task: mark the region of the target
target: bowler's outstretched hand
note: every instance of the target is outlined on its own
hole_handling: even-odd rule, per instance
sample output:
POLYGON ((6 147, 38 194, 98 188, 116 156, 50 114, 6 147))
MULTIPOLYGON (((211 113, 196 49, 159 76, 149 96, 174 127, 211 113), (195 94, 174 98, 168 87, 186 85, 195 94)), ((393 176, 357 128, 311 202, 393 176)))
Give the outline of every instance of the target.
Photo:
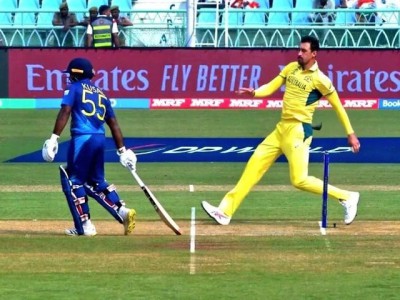
POLYGON ((357 153, 360 151, 360 143, 355 133, 353 133, 348 135, 348 143, 351 148, 352 148, 352 152, 357 153))
POLYGON ((238 88, 240 89, 235 92, 235 93, 240 96, 247 96, 254 97, 254 89, 252 88, 238 88))

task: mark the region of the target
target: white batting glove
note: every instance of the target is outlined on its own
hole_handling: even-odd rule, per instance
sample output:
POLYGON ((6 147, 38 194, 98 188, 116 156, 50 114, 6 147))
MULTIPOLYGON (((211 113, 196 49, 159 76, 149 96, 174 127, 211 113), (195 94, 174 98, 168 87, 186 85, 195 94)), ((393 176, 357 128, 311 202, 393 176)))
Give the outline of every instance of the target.
POLYGON ((44 160, 48 162, 52 162, 54 159, 58 151, 58 140, 59 136, 55 134, 52 134, 50 138, 51 139, 46 140, 43 146, 42 151, 42 156, 44 160))
POLYGON ((136 170, 136 166, 137 158, 134 152, 130 149, 127 150, 125 147, 121 147, 123 148, 118 149, 117 153, 120 157, 120 163, 125 167, 127 167, 132 170, 136 170))

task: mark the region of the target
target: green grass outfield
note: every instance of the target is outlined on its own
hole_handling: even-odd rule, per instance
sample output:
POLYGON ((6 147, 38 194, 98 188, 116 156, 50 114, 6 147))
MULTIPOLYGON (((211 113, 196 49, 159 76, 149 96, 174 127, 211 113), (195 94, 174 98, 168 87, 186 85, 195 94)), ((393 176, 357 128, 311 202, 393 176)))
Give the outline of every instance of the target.
MULTIPOLYGON (((183 236, 175 236, 160 220, 127 170, 117 163, 106 164, 107 180, 117 185, 123 199, 138 212, 137 228, 132 236, 122 236, 122 229, 98 204, 91 200, 92 215, 99 234, 92 238, 71 238, 62 235, 63 229, 72 224, 59 183, 57 164, 49 163, 15 164, 3 163, 7 159, 40 149, 51 133, 57 110, 0 110, 0 299, 244 299, 389 299, 398 299, 400 291, 400 205, 399 182, 400 166, 395 164, 331 164, 330 182, 337 186, 360 191, 362 196, 358 217, 352 225, 344 226, 342 208, 334 201, 329 202, 329 221, 328 236, 320 236, 317 222, 320 217, 321 197, 290 188, 286 163, 276 163, 243 203, 229 226, 215 226, 200 208, 200 202, 205 199, 217 205, 226 191, 235 184, 241 173, 245 163, 138 163, 138 172, 184 231, 183 236), (196 254, 189 254, 190 213, 192 207, 196 207, 197 224, 196 254), (189 192, 189 184, 194 185, 195 191, 189 192)), ((125 136, 152 137, 262 137, 269 133, 279 119, 280 111, 225 111, 221 110, 171 111, 119 110, 117 114, 125 136)), ((348 111, 358 137, 399 136, 398 111, 348 111)), ((317 111, 314 123, 323 122, 323 130, 315 133, 317 137, 343 137, 344 133, 333 111, 317 111)), ((322 178, 322 163, 310 164, 310 174, 322 178)), ((62 135, 62 140, 68 139, 68 129, 62 135)))

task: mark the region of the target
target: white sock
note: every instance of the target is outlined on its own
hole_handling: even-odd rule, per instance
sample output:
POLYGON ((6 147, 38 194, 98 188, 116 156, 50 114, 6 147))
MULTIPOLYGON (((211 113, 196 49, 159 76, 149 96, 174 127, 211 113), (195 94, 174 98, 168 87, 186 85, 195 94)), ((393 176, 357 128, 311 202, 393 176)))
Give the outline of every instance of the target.
POLYGON ((88 226, 92 226, 91 220, 89 219, 85 221, 81 224, 86 227, 88 226))
POLYGON ((124 221, 129 211, 129 209, 124 206, 122 206, 120 207, 118 212, 120 216, 121 216, 124 221))

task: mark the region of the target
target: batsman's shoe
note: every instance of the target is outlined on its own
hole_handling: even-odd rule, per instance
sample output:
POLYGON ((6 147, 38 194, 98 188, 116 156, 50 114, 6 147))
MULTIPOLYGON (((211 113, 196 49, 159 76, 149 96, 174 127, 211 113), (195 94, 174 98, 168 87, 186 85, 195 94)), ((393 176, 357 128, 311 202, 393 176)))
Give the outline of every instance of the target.
POLYGON ((351 224, 354 220, 357 215, 358 203, 360 198, 360 194, 357 192, 351 192, 350 198, 346 200, 341 200, 340 202, 341 204, 344 208, 344 223, 347 225, 351 224))
MULTIPOLYGON (((82 235, 87 236, 95 236, 97 233, 95 226, 92 224, 84 226, 83 224, 84 234, 82 235)), ((69 236, 80 236, 75 228, 70 228, 72 229, 67 229, 65 230, 65 234, 69 236)))
POLYGON ((135 224, 136 215, 136 211, 133 209, 129 209, 129 211, 126 216, 123 223, 124 227, 124 234, 127 235, 132 233, 135 227, 136 223, 135 224))
POLYGON ((205 212, 219 224, 222 225, 227 225, 230 223, 231 217, 228 216, 224 213, 217 207, 211 205, 207 202, 206 201, 202 201, 201 205, 205 212))

